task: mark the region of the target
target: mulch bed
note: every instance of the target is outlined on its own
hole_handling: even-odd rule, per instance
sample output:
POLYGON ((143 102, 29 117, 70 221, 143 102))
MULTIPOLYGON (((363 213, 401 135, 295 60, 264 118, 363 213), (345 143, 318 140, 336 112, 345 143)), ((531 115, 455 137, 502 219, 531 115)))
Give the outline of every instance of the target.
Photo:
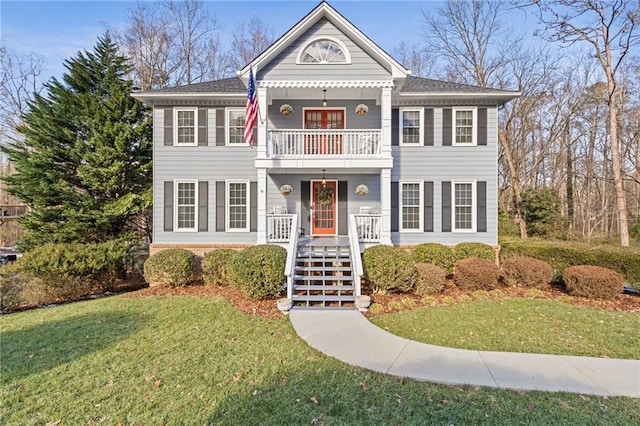
MULTIPOLYGON (((550 286, 540 291, 533 291, 521 288, 505 287, 486 292, 468 292, 459 290, 449 281, 443 292, 438 294, 423 297, 411 293, 403 294, 371 294, 373 303, 378 305, 375 309, 371 309, 367 312, 367 316, 372 317, 378 315, 403 311, 428 306, 447 306, 479 299, 493 299, 528 298, 533 299, 554 300, 581 306, 607 310, 640 313, 640 296, 621 294, 612 300, 599 300, 570 296, 557 286, 550 286)), ((128 294, 124 297, 175 296, 217 297, 223 298, 239 309, 249 314, 269 318, 282 317, 276 306, 276 299, 260 300, 250 298, 240 291, 228 286, 214 286, 195 285, 191 286, 173 288, 162 286, 145 288, 128 294)))

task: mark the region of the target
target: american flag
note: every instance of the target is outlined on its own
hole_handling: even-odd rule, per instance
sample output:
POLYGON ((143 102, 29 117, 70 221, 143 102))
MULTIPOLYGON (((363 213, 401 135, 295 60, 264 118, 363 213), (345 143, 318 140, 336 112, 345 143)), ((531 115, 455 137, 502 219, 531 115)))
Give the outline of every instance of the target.
POLYGON ((251 66, 250 71, 248 84, 247 103, 245 113, 244 139, 251 147, 253 143, 253 131, 258 115, 258 105, 253 73, 251 66))

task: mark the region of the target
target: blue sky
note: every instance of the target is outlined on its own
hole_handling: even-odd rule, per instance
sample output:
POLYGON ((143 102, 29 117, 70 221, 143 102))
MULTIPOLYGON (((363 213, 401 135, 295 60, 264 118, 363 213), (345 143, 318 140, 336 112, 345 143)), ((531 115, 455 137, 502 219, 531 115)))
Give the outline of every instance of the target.
MULTIPOLYGON (((120 28, 127 23, 127 10, 135 6, 135 2, 112 0, 58 1, 0 0, 0 32, 6 46, 14 52, 23 53, 33 52, 44 57, 46 63, 45 80, 52 76, 59 77, 64 70, 62 61, 76 55, 79 50, 90 50, 100 35, 108 28, 120 28)), ((352 0, 352 1, 330 1, 335 8, 381 47, 390 53, 403 41, 414 43, 422 39, 422 10, 439 7, 436 1, 388 1, 352 0)), ((205 3, 225 29, 221 33, 224 42, 224 33, 233 31, 237 24, 255 15, 260 17, 280 36, 317 5, 320 1, 304 1, 300 0, 276 1, 209 0, 205 3)), ((525 17, 519 13, 520 20, 525 17)))

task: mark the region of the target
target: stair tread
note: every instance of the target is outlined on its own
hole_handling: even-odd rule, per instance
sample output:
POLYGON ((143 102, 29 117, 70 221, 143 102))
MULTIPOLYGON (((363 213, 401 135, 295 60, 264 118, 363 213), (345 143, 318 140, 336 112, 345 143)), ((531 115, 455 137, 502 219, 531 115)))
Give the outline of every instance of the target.
POLYGON ((332 272, 346 271, 348 272, 353 270, 350 266, 302 266, 296 265, 296 271, 304 271, 323 272, 327 272, 334 271, 332 272))
POLYGON ((355 301, 355 295, 297 295, 293 294, 292 297, 292 301, 327 301, 331 302, 340 301, 351 301, 349 302, 355 301))
POLYGON ((355 291, 355 285, 328 285, 330 286, 324 285, 294 285, 294 290, 305 290, 320 291, 324 290, 337 291, 355 291))
POLYGON ((301 275, 294 275, 293 278, 294 280, 307 281, 338 281, 353 280, 353 275, 333 276, 323 276, 301 275))

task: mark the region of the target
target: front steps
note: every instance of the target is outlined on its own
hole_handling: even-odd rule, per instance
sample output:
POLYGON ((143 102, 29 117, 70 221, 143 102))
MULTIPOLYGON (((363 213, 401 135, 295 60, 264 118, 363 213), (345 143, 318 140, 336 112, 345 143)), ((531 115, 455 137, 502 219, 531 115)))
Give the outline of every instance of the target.
POLYGON ((312 240, 305 243, 301 243, 297 249, 292 299, 294 303, 294 308, 355 308, 355 289, 350 251, 348 242, 338 239, 334 241, 312 240))

